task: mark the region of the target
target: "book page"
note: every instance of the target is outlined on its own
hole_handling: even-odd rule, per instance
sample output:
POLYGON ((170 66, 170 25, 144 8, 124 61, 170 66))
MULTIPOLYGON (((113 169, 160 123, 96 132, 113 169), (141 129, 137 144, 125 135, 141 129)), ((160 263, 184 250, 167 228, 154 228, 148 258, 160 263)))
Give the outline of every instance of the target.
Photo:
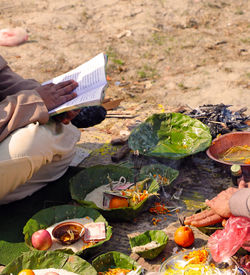
POLYGON ((103 99, 104 95, 103 91, 104 92, 106 85, 104 85, 100 87, 95 88, 97 89, 90 90, 86 92, 81 93, 80 95, 73 99, 69 101, 50 111, 48 112, 51 113, 60 113, 60 110, 68 111, 71 110, 86 106, 89 106, 100 105, 100 104, 103 99))
POLYGON ((65 103, 54 109, 49 111, 50 114, 57 112, 65 108, 69 109, 71 106, 84 105, 88 106, 88 102, 92 106, 94 100, 99 105, 103 97, 103 93, 107 84, 105 71, 106 59, 105 54, 101 53, 89 61, 70 71, 64 74, 54 78, 42 84, 45 85, 52 82, 52 83, 56 84, 60 82, 68 80, 73 79, 78 82, 78 87, 73 91, 77 93, 77 97, 72 100, 65 103), (100 86, 103 89, 99 89, 100 86))

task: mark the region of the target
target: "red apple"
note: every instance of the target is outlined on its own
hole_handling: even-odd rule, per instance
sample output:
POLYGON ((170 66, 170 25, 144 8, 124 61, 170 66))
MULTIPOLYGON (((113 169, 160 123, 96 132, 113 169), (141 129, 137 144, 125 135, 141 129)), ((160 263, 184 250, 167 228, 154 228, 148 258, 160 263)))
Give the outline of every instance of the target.
POLYGON ((41 229, 35 232, 34 232, 31 238, 31 240, 33 247, 39 250, 46 250, 50 248, 52 244, 52 239, 50 234, 47 230, 43 229, 41 229))

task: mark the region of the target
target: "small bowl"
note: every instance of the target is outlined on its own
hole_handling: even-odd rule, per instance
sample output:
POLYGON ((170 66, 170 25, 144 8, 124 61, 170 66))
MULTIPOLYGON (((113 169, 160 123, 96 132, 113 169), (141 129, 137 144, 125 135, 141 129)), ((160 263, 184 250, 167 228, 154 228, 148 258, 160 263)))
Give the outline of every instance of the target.
MULTIPOLYGON (((250 132, 233 132, 231 133, 225 134, 218 137, 213 140, 211 145, 206 152, 209 158, 219 163, 225 167, 230 169, 230 168, 233 163, 226 162, 219 159, 220 156, 230 148, 234 146, 241 146, 246 145, 250 146, 250 132)), ((250 174, 250 164, 240 164, 240 165, 242 169, 244 175, 245 173, 248 177, 250 174)))
POLYGON ((53 237, 59 242, 63 244, 72 244, 79 240, 81 238, 82 238, 85 232, 85 227, 81 224, 77 222, 64 222, 59 224, 53 229, 52 233, 53 237))

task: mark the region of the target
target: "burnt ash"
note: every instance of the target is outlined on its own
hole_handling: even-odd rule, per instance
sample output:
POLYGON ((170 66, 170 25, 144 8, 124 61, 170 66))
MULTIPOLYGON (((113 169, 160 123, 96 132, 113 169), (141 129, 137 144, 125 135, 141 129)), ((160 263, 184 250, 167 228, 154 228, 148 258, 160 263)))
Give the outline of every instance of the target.
POLYGON ((219 134, 225 134, 234 131, 240 131, 245 130, 249 127, 246 122, 250 120, 250 116, 247 116, 245 113, 247 109, 246 107, 242 108, 239 110, 234 112, 229 109, 232 105, 216 104, 218 105, 206 104, 208 105, 203 105, 196 109, 194 109, 188 112, 186 111, 182 112, 184 114, 197 119, 209 127, 212 137, 215 138, 219 134))

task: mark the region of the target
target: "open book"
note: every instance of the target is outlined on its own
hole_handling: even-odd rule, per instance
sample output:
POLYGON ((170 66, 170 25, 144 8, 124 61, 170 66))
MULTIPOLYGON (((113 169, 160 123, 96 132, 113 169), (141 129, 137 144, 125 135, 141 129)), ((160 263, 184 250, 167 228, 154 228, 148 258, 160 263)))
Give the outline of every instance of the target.
POLYGON ((107 61, 107 55, 101 53, 96 56, 87 62, 68 72, 62 75, 56 77, 51 80, 44 82, 43 85, 47 84, 52 83, 56 84, 60 82, 72 79, 78 82, 78 87, 73 91, 77 93, 77 97, 65 103, 54 109, 49 111, 50 115, 58 114, 63 112, 80 108, 86 106, 100 105, 104 97, 105 90, 107 86, 106 74, 105 73, 105 68, 107 61))

